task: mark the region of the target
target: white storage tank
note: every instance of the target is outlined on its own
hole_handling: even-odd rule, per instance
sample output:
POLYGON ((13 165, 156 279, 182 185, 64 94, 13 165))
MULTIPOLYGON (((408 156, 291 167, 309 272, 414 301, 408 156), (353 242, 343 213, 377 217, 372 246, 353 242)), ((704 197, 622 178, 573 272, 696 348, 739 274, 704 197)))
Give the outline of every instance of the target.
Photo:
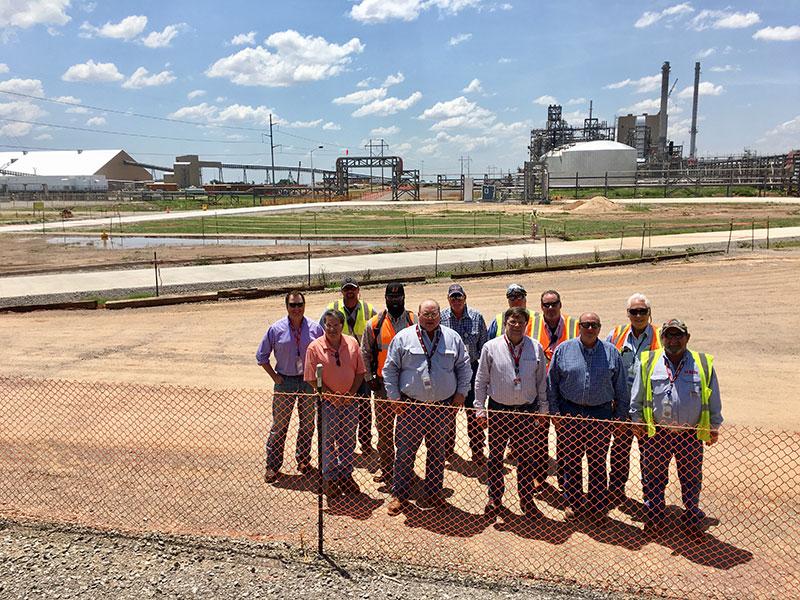
POLYGON ((580 142, 561 147, 545 154, 544 158, 550 178, 550 187, 570 187, 575 185, 575 175, 579 174, 581 188, 602 186, 607 172, 609 186, 634 183, 637 161, 637 150, 632 147, 612 140, 596 140, 587 142, 580 142))

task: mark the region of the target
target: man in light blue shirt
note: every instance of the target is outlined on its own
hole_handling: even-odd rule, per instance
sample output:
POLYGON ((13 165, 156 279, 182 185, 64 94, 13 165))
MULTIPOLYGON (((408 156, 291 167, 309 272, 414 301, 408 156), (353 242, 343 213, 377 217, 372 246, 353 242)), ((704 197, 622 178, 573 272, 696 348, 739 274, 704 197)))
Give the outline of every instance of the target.
POLYGON ((392 496, 387 508, 388 515, 393 516, 403 511, 409 500, 412 475, 417 452, 424 438, 426 446, 426 469, 424 487, 425 497, 418 503, 424 507, 443 508, 446 504, 443 494, 445 447, 449 431, 454 425, 455 412, 452 407, 462 407, 470 387, 472 373, 468 352, 461 337, 454 331, 440 325, 440 309, 436 300, 425 300, 419 305, 418 324, 398 332, 390 343, 382 373, 388 400, 397 402, 398 415, 395 436, 396 450, 392 496))
POLYGON ((611 436, 611 419, 627 420, 630 400, 621 355, 611 343, 598 339, 601 326, 599 317, 594 313, 583 313, 579 320, 579 337, 564 342, 555 350, 548 375, 548 398, 551 414, 559 414, 566 418, 555 420, 558 439, 558 450, 563 468, 563 493, 569 506, 566 511, 568 518, 579 517, 599 518, 607 511, 607 473, 606 462, 611 436), (584 498, 582 479, 582 456, 586 454, 588 466, 589 494, 584 498))

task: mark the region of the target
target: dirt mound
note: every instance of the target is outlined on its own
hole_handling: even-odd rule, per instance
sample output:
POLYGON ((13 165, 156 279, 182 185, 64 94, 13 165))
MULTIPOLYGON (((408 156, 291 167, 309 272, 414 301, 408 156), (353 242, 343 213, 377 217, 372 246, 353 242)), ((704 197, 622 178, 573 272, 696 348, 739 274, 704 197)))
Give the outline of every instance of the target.
POLYGON ((572 212, 586 214, 596 214, 614 212, 620 208, 618 205, 603 196, 595 196, 588 200, 580 203, 573 203, 573 207, 566 209, 572 212))

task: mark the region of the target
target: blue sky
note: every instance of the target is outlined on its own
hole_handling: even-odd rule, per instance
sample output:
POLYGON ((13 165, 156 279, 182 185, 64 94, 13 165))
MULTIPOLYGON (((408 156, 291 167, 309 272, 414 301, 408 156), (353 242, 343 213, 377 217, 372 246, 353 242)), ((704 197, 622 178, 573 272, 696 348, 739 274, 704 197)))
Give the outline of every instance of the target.
POLYGON ((702 61, 698 154, 739 154, 745 147, 763 153, 784 152, 800 144, 800 3, 796 0, 733 2, 635 2, 448 0, 187 1, 91 2, 79 0, 0 0, 0 93, 0 111, 0 149, 124 148, 141 161, 169 165, 176 154, 195 153, 210 160, 265 164, 268 151, 263 132, 270 112, 275 122, 276 165, 309 164, 309 149, 314 148, 314 167, 329 168, 341 153, 363 154, 367 140, 383 138, 409 168, 422 168, 425 175, 460 172, 459 157, 470 156, 472 173, 518 168, 526 158, 530 129, 544 124, 547 103, 559 101, 569 122, 581 123, 593 99, 595 116, 611 121, 620 114, 658 111, 660 64, 669 59, 676 84, 671 97, 670 138, 687 146, 694 61, 702 61))

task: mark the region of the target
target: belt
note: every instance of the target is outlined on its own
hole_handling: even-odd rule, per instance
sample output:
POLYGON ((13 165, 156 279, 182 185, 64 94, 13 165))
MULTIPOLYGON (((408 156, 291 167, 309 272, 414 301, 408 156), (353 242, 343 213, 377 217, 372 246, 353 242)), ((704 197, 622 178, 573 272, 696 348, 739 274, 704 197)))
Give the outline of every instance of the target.
POLYGON ((431 402, 419 400, 413 398, 401 392, 401 400, 411 403, 424 404, 444 404, 452 402, 454 395, 447 398, 441 401, 435 401, 431 402))
POLYGON ((564 402, 568 404, 582 408, 596 408, 613 407, 613 401, 598 405, 580 404, 565 399, 564 402))
POLYGON ((289 375, 282 373, 278 372, 278 374, 282 376, 284 378, 303 378, 303 374, 293 375, 289 375))
POLYGON ((497 410, 515 412, 536 413, 538 408, 537 404, 511 405, 506 405, 498 402, 491 398, 489 398, 488 407, 491 410, 497 410))

